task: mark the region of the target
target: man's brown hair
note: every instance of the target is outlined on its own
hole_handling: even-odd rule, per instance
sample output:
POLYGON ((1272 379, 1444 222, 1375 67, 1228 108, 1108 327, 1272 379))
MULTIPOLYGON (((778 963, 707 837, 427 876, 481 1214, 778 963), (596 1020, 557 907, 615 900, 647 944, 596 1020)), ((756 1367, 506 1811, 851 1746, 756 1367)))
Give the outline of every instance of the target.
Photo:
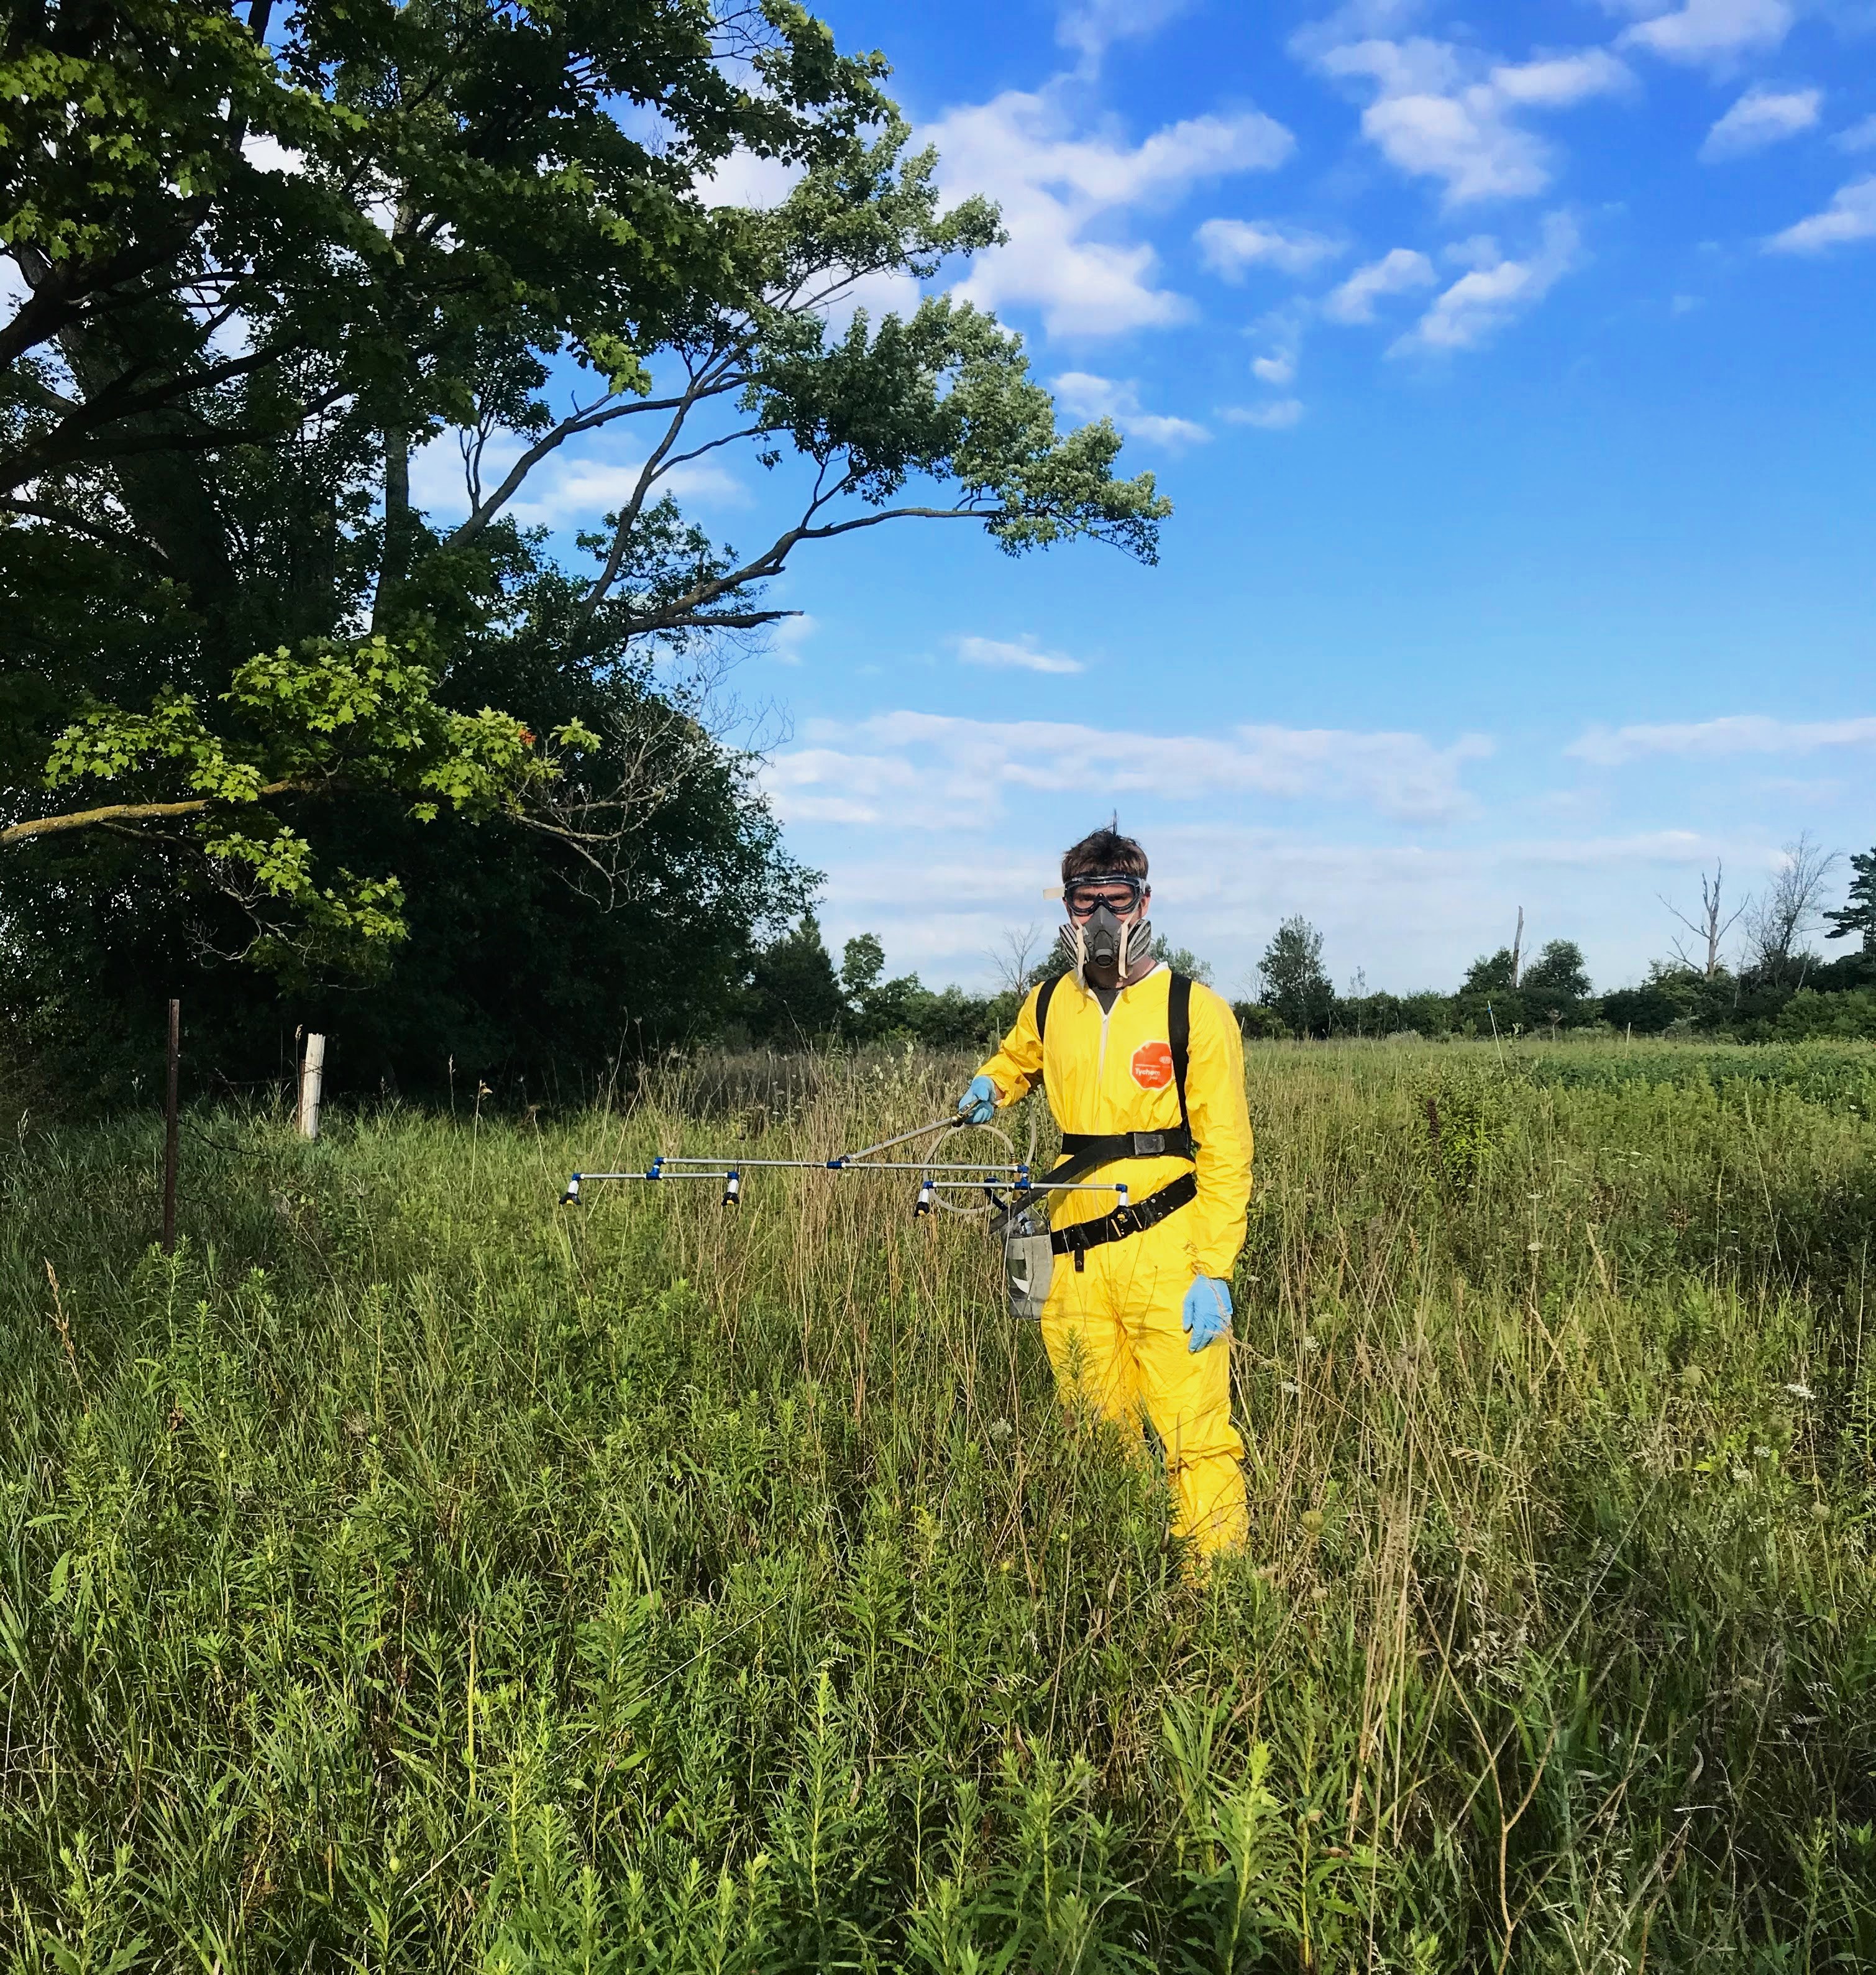
POLYGON ((1062 881, 1066 884, 1074 879, 1096 873, 1122 873, 1145 880, 1148 873, 1148 856, 1138 842, 1110 826, 1092 832, 1063 853, 1061 866, 1062 881))

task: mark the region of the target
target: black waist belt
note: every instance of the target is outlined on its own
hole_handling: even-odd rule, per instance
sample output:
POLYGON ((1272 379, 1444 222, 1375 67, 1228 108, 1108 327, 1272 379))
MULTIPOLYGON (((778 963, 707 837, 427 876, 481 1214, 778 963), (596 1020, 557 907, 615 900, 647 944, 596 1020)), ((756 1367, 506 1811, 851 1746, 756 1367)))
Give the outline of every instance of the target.
POLYGON ((1117 1160, 1164 1156, 1194 1159, 1197 1149, 1188 1128, 1181 1126, 1160 1131, 1100 1135, 1064 1132, 1060 1143, 1063 1161, 1084 1172, 1117 1160))
POLYGON ((1050 1240, 1054 1254, 1075 1254, 1076 1269, 1083 1268, 1084 1252, 1150 1229, 1197 1198, 1196 1175, 1188 1172, 1136 1203, 1128 1203, 1104 1216, 1051 1231, 1050 1240))

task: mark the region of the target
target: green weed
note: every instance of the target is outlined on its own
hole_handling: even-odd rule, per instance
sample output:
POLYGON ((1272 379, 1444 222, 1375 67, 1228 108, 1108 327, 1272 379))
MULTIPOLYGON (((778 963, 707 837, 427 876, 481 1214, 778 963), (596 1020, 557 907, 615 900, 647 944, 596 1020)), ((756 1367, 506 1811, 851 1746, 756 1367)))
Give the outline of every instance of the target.
POLYGON ((1866 1307, 1876 1126, 1795 1050, 1786 1076, 1685 1074, 1693 1051, 1574 1045, 1553 1055, 1467 1046, 1254 1048, 1247 1068, 1260 1172, 1232 1348, 1255 1528, 1250 1555, 1197 1578, 1176 1551, 1148 1448, 1061 1410, 1035 1332, 1010 1324, 981 1227, 910 1216, 911 1188, 859 1175, 753 1177, 734 1214, 707 1187, 620 1189, 557 1212, 566 1172, 734 1142, 750 1157, 852 1145, 945 1108, 958 1066, 916 1056, 664 1073, 629 1107, 537 1126, 373 1112, 302 1145, 273 1118, 220 1113, 186 1131, 180 1251, 153 1252, 160 1139, 147 1119, 18 1137, 0 1158, 0 1954, 11 1969, 1234 1970, 1863 1967, 1876 1953, 1876 1620, 1866 1307))

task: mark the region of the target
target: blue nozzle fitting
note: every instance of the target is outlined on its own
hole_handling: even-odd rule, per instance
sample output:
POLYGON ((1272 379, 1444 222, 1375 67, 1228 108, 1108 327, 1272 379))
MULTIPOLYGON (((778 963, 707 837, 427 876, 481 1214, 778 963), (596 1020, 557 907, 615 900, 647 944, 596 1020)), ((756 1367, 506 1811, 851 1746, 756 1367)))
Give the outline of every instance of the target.
POLYGON ((664 1162, 661 1155, 655 1156, 646 1174, 646 1178, 649 1181, 657 1181, 662 1178, 662 1167, 664 1162))
POLYGON ((580 1198, 580 1174, 576 1172, 570 1176, 560 1202, 562 1205, 577 1203, 580 1198))
POLYGON ((934 1193, 934 1184, 928 1177, 922 1183, 914 1209, 914 1218, 928 1216, 931 1211, 934 1193))
POLYGON ((740 1204, 740 1172, 732 1168, 727 1175, 727 1183, 721 1204, 726 1208, 740 1204))

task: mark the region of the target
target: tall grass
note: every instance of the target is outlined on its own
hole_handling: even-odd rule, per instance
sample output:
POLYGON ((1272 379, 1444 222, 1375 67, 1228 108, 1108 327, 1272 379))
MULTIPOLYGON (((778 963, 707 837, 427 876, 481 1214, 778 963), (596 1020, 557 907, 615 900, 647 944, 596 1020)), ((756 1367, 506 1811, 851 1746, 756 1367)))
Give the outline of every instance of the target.
POLYGON ((0 1941, 17 1969, 931 1970, 1846 1968, 1876 1966, 1876 1606, 1869 1561, 1872 1377, 1865 1339, 1876 1133, 1865 1112, 1784 1081, 1636 1076, 1638 1044, 1600 1079, 1462 1047, 1253 1050, 1248 1071, 1260 1172, 1232 1352, 1254 1520, 1250 1556, 1199 1577, 1173 1546, 1151 1449, 1059 1406, 1035 1331, 1010 1324, 981 1226, 910 1218, 911 1188, 877 1176, 753 1175, 734 1214, 705 1185, 621 1190, 556 1212, 566 1171, 738 1141, 751 1155, 849 1146, 943 1109, 958 1067, 922 1057, 665 1076, 630 1110, 524 1125, 387 1112, 340 1120, 310 1147, 268 1118, 205 1115, 185 1131, 183 1247, 172 1262, 153 1252, 159 1135, 147 1119, 16 1142, 0 1165, 0 1941))

